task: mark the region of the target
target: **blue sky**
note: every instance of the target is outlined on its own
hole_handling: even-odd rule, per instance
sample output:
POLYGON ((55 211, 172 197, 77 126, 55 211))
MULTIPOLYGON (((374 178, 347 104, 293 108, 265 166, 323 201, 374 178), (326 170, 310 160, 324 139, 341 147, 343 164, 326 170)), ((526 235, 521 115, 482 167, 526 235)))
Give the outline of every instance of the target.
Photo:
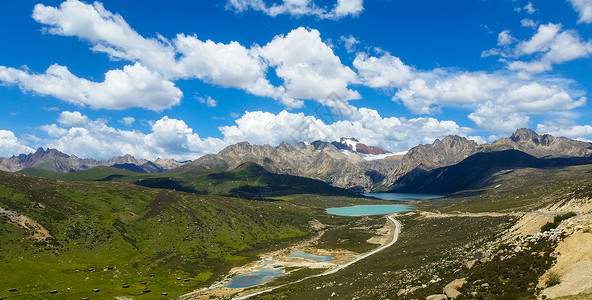
POLYGON ((2 47, 0 53, 0 157, 29 152, 38 147, 52 147, 77 156, 103 159, 128 153, 141 158, 171 157, 190 160, 240 141, 276 145, 282 142, 333 140, 343 136, 354 136, 363 142, 397 152, 455 133, 483 143, 510 135, 517 128, 526 127, 545 133, 592 141, 591 111, 587 98, 592 85, 590 78, 592 45, 592 0, 408 1, 314 0, 142 1, 19 1, 4 2, 0 17, 2 47))

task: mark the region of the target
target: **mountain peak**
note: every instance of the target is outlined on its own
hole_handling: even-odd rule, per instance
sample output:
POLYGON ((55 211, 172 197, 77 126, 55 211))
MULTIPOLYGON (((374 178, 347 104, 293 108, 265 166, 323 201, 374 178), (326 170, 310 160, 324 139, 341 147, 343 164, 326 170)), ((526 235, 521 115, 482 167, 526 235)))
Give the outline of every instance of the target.
POLYGON ((526 141, 531 141, 537 143, 538 143, 539 140, 541 136, 533 130, 525 128, 521 128, 516 130, 516 132, 509 138, 515 142, 526 141))

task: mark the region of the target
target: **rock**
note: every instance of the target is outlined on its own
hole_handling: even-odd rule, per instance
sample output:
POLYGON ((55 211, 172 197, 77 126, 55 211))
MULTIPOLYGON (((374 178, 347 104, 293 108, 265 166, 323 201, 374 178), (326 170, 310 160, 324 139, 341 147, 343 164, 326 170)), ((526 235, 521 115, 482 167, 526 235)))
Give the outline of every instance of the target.
POLYGON ((468 261, 465 265, 467 269, 470 269, 474 267, 474 266, 477 262, 476 258, 475 260, 468 261))
POLYGON ((461 279, 457 279, 451 282, 444 287, 443 291, 446 296, 452 299, 454 299, 461 295, 461 293, 457 290, 460 288, 467 282, 465 277, 461 279))
POLYGON ((481 286, 481 287, 486 288, 488 288, 490 286, 489 283, 483 283, 481 286))
POLYGON ((487 257, 484 258, 483 258, 480 260, 478 261, 483 264, 487 263, 491 261, 491 259, 487 257))
POLYGON ((446 300, 449 298, 446 295, 442 294, 433 294, 435 295, 431 295, 427 297, 426 296, 426 300, 446 300))

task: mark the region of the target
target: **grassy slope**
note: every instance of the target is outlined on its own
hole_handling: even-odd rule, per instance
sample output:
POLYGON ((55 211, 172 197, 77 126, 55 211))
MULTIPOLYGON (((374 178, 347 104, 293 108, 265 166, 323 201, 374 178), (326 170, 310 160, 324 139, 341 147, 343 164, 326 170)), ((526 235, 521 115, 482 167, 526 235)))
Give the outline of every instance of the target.
POLYGON ((99 166, 88 170, 77 171, 68 173, 61 173, 49 171, 43 169, 35 168, 26 169, 18 172, 22 174, 50 179, 69 181, 97 181, 112 178, 117 178, 127 176, 135 176, 139 174, 126 170, 110 167, 99 166))
POLYGON ((160 291, 174 296, 204 285, 227 271, 230 266, 247 262, 257 250, 281 245, 275 243, 307 236, 306 222, 313 216, 310 209, 284 202, 264 202, 189 194, 171 191, 144 188, 124 183, 74 182, 62 182, 8 173, 0 172, 0 206, 36 220, 54 237, 46 242, 31 239, 32 232, 8 222, 7 216, 0 217, 0 274, 7 274, 0 282, 0 297, 8 297, 7 288, 17 288, 20 295, 32 295, 43 298, 51 298, 47 291, 59 289, 58 297, 96 297, 91 290, 96 288, 101 289, 100 295, 137 295, 146 287, 140 283, 146 281, 151 292, 142 298, 160 297, 160 291), (177 277, 191 279, 187 282, 177 281, 177 277), (113 270, 102 271, 108 266, 115 266, 113 270), (130 284, 131 288, 123 289, 122 284, 130 284))
POLYGON ((253 163, 245 163, 234 170, 224 171, 201 166, 192 168, 187 167, 177 169, 162 173, 136 173, 125 170, 107 167, 98 167, 87 170, 68 173, 58 173, 37 169, 28 169, 20 172, 32 176, 69 181, 112 181, 133 183, 145 187, 169 189, 191 193, 217 195, 253 199, 263 199, 298 194, 312 194, 350 196, 355 196, 346 190, 334 187, 321 181, 302 177, 272 173, 253 163))
POLYGON ((551 203, 561 202, 575 197, 579 198, 592 197, 592 165, 583 165, 553 169, 541 169, 529 168, 498 172, 491 177, 489 185, 477 190, 469 190, 453 194, 446 198, 421 202, 417 205, 422 209, 446 212, 460 211, 467 212, 485 212, 500 211, 504 212, 519 211, 528 211, 546 206, 551 203))

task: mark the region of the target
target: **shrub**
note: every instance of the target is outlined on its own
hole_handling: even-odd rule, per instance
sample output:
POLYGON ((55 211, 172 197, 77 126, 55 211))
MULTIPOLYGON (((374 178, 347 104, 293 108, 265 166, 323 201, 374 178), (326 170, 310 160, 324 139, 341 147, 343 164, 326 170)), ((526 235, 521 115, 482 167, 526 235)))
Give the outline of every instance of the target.
POLYGON ((571 212, 561 215, 558 215, 554 217, 554 221, 555 223, 559 223, 564 220, 566 220, 577 215, 575 214, 577 213, 571 212))
POLYGON ((559 223, 549 222, 547 223, 541 227, 541 232, 544 232, 553 229, 557 228, 559 225, 559 223))
POLYGON ((546 284, 547 287, 549 287, 557 285, 561 283, 561 279, 559 275, 558 274, 554 272, 550 272, 547 279, 546 284))

